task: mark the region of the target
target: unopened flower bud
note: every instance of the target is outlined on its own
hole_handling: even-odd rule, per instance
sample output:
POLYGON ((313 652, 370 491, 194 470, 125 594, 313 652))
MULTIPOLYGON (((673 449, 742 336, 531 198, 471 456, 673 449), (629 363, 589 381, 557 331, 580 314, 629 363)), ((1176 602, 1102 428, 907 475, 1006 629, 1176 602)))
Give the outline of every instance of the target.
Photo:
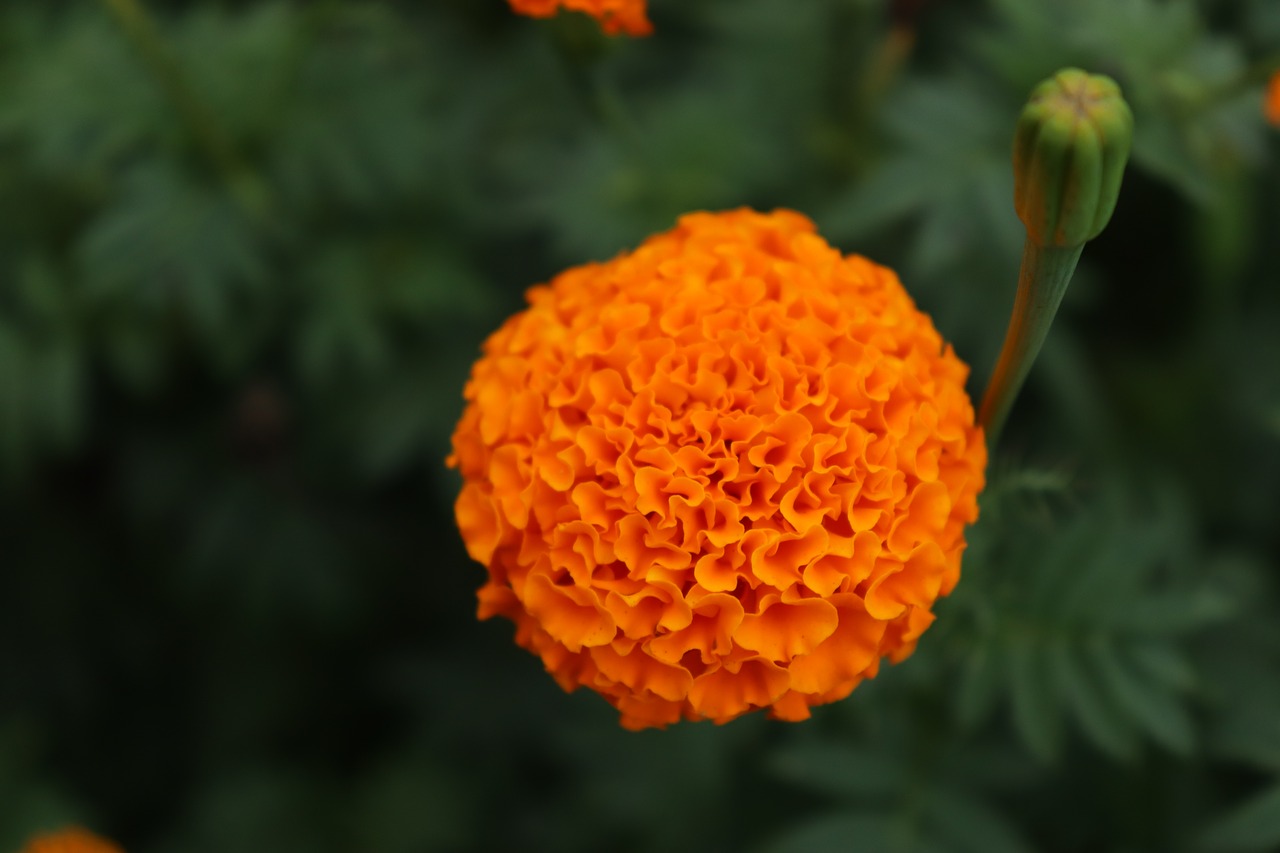
POLYGON ((1116 83, 1109 78, 1068 67, 1034 88, 1019 120, 1014 140, 1015 206, 1031 240, 1042 247, 1076 247, 1097 236, 1110 220, 1118 197, 1123 171, 1130 151, 1133 127, 1133 116, 1116 83))

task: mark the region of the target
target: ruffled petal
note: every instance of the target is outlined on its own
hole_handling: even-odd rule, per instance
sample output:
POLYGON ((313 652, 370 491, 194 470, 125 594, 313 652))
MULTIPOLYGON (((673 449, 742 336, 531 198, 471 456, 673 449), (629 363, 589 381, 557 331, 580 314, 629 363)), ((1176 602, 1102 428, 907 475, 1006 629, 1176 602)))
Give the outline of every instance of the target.
MULTIPOLYGON (((455 512, 468 552, 489 574, 478 594, 478 615, 512 619, 518 643, 536 654, 562 688, 590 687, 614 705, 628 728, 663 726, 682 718, 722 721, 761 707, 778 719, 803 720, 813 705, 839 700, 878 671, 880 660, 906 658, 932 620, 932 604, 959 580, 965 525, 975 520, 988 457, 964 384, 968 371, 913 304, 891 271, 829 247, 799 213, 738 211, 687 214, 673 229, 610 261, 576 267, 528 291, 529 307, 492 334, 463 391, 466 402, 447 462, 463 476, 455 512)), ((623 0, 571 0, 586 12, 593 4, 620 21, 623 0)), ((544 0, 541 14, 571 4, 544 0)))

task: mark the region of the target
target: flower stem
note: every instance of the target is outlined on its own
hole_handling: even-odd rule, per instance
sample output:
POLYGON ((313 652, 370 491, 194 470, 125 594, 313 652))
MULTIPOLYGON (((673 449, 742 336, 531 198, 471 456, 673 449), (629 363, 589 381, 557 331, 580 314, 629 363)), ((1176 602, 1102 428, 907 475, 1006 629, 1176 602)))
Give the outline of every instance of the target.
POLYGON ((1044 341, 1082 253, 1083 244, 1072 247, 1041 246, 1028 238, 1025 243, 1014 307, 1001 353, 985 393, 978 421, 985 431, 988 448, 994 448, 1013 403, 1044 341))
POLYGON ((109 13, 115 18, 207 158, 220 174, 239 203, 252 215, 257 216, 266 212, 268 197, 265 186, 240 159, 233 144, 204 103, 200 100, 187 82, 177 61, 168 49, 157 27, 140 0, 102 0, 109 13))

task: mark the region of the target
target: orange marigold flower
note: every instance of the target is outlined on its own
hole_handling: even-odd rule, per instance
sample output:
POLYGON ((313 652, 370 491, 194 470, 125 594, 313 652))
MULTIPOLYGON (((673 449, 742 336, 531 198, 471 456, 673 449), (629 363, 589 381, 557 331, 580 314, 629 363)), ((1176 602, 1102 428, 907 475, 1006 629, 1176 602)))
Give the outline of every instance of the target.
POLYGON ((98 837, 87 831, 79 828, 69 828, 58 832, 38 836, 30 840, 21 853, 124 853, 119 847, 98 837))
POLYGON ((1264 113, 1268 121, 1275 126, 1280 127, 1280 70, 1271 77, 1268 86, 1264 106, 1264 113))
POLYGON ((986 448, 963 384, 968 371, 913 303, 892 271, 829 247, 797 212, 687 214, 675 228, 608 262, 573 268, 527 293, 530 305, 489 338, 471 375, 449 462, 464 476, 455 514, 469 553, 490 572, 478 594, 480 619, 502 614, 516 622, 518 643, 537 654, 566 691, 585 684, 616 705, 627 728, 665 725, 683 718, 725 722, 758 707, 786 721, 808 718, 811 706, 843 698, 885 658, 905 659, 933 618, 930 607, 958 581, 964 526, 977 517, 976 498, 984 483, 986 448))
POLYGON ((556 14, 561 8, 585 13, 599 20, 605 32, 610 34, 625 33, 632 36, 645 36, 651 34, 653 29, 646 12, 646 0, 508 0, 512 9, 519 13, 534 17, 550 17, 556 14))

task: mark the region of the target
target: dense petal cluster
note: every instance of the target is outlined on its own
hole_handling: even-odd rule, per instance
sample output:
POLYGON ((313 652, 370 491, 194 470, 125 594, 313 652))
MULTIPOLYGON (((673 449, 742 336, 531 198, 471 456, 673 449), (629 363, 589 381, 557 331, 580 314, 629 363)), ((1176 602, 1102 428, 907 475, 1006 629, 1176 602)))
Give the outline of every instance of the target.
POLYGON ((604 31, 610 34, 624 33, 633 36, 645 36, 652 33, 652 25, 647 16, 646 0, 507 0, 515 12, 535 17, 551 17, 561 9, 583 12, 599 20, 604 31))
POLYGON ((465 389, 467 406, 454 434, 451 458, 465 479, 455 514, 470 555, 488 568, 489 580, 478 592, 480 618, 503 615, 517 623, 517 642, 537 654, 565 690, 588 685, 616 705, 627 727, 661 726, 683 718, 725 721, 759 707, 784 720, 805 719, 811 706, 841 698, 877 670, 881 657, 903 660, 932 620, 931 605, 957 583, 965 524, 974 520, 986 462, 985 445, 963 386, 967 371, 888 269, 830 248, 799 213, 691 213, 629 255, 568 270, 527 295, 530 305, 490 337, 465 389))
POLYGON ((1276 127, 1280 127, 1280 70, 1271 77, 1267 89, 1264 104, 1264 113, 1268 121, 1276 127))
POLYGON ((53 833, 41 835, 31 839, 23 849, 22 853, 122 853, 121 849, 115 845, 102 839, 87 831, 79 828, 70 828, 53 833))

